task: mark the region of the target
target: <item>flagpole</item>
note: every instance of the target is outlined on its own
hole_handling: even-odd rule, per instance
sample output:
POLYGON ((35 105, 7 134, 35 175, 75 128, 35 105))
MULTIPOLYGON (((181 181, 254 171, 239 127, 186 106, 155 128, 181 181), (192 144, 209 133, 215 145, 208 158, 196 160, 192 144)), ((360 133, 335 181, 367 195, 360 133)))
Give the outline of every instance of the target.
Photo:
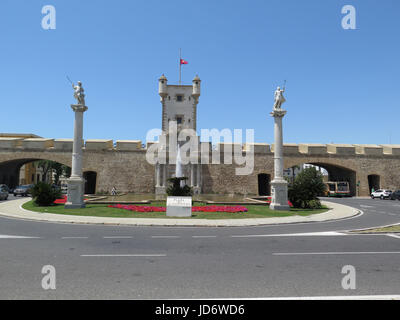
POLYGON ((180 47, 179 54, 179 85, 181 85, 181 64, 182 66, 181 61, 181 49, 180 47))

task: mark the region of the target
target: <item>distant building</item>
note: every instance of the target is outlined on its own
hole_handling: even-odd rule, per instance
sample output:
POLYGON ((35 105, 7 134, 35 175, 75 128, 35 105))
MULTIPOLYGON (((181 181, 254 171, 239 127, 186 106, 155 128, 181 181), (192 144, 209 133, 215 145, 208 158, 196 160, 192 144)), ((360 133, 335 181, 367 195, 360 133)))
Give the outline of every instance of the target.
POLYGON ((284 177, 290 182, 294 181, 295 177, 306 168, 314 167, 317 169, 316 170, 320 171, 324 178, 324 181, 328 181, 328 173, 324 168, 310 164, 304 164, 300 166, 291 167, 293 168, 284 169, 284 177))

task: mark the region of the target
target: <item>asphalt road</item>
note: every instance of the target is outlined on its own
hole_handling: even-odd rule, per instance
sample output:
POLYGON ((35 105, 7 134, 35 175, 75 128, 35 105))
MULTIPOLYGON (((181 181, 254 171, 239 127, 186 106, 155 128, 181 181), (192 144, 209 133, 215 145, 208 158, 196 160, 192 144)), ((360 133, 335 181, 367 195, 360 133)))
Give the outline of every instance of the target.
POLYGON ((361 199, 329 199, 334 201, 361 209, 364 214, 340 221, 252 227, 217 228, 201 227, 133 227, 59 224, 0 218, 0 299, 114 299, 245 298, 321 296, 400 295, 400 238, 395 235, 348 235, 342 231, 400 223, 400 201, 361 199), (56 269, 56 290, 46 290, 42 289, 42 267, 50 264, 56 269), (356 273, 356 289, 342 289, 342 268, 346 265, 354 266, 356 273), (29 238, 16 238, 16 236, 33 237, 29 238))

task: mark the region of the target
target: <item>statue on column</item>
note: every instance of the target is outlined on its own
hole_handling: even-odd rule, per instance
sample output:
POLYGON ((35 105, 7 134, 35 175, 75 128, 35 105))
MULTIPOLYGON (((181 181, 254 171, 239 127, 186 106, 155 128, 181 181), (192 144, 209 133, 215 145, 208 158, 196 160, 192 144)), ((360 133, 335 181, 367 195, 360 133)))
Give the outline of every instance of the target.
POLYGON ((72 82, 72 86, 74 90, 74 97, 77 101, 78 105, 86 106, 85 105, 85 98, 84 89, 83 89, 81 81, 78 81, 78 83, 76 87, 72 82))
POLYGON ((278 87, 277 86, 277 90, 275 92, 274 97, 275 101, 274 102, 274 110, 280 110, 281 108, 281 106, 286 100, 283 95, 283 92, 285 92, 285 87, 283 90, 278 87))

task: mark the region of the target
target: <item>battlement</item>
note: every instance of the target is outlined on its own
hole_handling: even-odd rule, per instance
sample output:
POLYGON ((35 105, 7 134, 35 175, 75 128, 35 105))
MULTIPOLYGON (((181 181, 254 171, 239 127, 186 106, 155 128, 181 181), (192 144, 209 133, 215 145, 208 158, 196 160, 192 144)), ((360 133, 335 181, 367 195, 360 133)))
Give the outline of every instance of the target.
MULTIPOLYGON (((287 143, 283 145, 284 155, 289 156, 319 155, 368 156, 400 156, 400 145, 392 144, 394 145, 384 144, 380 145, 374 144, 303 144, 287 143)), ((16 137, 0 137, 0 150, 7 149, 45 151, 53 150, 63 152, 72 152, 73 139, 28 138, 16 137)), ((150 141, 143 145, 141 140, 118 140, 114 141, 110 139, 89 139, 82 142, 85 151, 117 151, 130 152, 145 151, 152 145, 159 142, 154 141, 150 141)), ((232 152, 239 149, 244 153, 265 154, 273 154, 274 150, 274 144, 254 143, 236 144, 238 143, 218 143, 214 149, 210 142, 199 142, 199 151, 208 152, 224 153, 225 151, 232 152)))

